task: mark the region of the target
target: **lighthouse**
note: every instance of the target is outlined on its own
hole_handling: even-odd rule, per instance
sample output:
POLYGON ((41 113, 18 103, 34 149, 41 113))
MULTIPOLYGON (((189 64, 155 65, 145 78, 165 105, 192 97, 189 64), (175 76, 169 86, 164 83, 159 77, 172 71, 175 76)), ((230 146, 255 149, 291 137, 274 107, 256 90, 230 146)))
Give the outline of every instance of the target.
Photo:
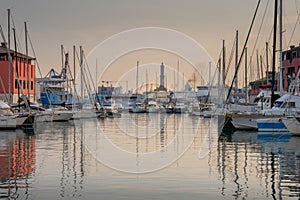
POLYGON ((158 88, 162 89, 166 88, 164 86, 164 67, 165 67, 163 63, 161 63, 160 68, 160 87, 158 88))

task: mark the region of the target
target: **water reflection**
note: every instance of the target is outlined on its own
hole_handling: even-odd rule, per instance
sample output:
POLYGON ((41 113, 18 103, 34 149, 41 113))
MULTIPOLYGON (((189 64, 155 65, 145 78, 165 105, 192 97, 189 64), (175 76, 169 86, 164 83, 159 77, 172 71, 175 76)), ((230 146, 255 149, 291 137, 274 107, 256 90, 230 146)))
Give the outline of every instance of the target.
POLYGON ((285 197, 293 197, 298 198, 300 195, 300 137, 293 137, 287 140, 284 137, 282 141, 276 139, 275 141, 267 140, 258 140, 256 132, 236 132, 232 135, 224 138, 224 137, 219 140, 217 151, 218 157, 217 163, 218 168, 219 178, 222 183, 221 192, 222 196, 231 196, 235 198, 253 198, 261 196, 272 199, 281 199, 285 197))
MULTIPOLYGON (((215 118, 207 119, 185 115, 165 114, 136 114, 124 113, 122 118, 99 120, 79 120, 72 122, 65 122, 45 123, 34 127, 34 135, 29 135, 19 131, 0 131, 0 198, 19 199, 114 199, 122 197, 126 199, 267 199, 299 199, 300 189, 300 137, 292 137, 287 140, 263 140, 257 137, 257 132, 236 132, 230 135, 217 135, 218 124, 215 118), (159 160, 152 160, 152 162, 165 161, 169 155, 175 155, 179 158, 168 166, 152 173, 142 174, 133 174, 123 173, 104 166, 97 158, 105 153, 106 147, 102 141, 107 137, 113 144, 133 154, 132 160, 125 160, 128 158, 116 157, 120 165, 125 165, 129 161, 138 169, 144 166, 143 154, 158 152, 159 160), (184 154, 180 154, 190 138, 192 138, 191 145, 184 154), (99 134, 100 131, 105 131, 106 135, 99 134)), ((115 156, 111 151, 109 157, 115 156)))
POLYGON ((27 181, 34 175, 35 169, 35 139, 33 135, 27 135, 20 130, 16 131, 1 131, 0 134, 0 190, 1 188, 0 198, 8 198, 15 199, 19 198, 24 199, 28 199, 29 189, 32 185, 27 181))
MULTIPOLYGON (((84 183, 83 184, 85 174, 84 167, 84 155, 83 136, 84 124, 79 119, 76 123, 80 126, 75 127, 73 122, 60 122, 46 123, 39 126, 35 127, 36 136, 39 143, 39 155, 41 158, 39 169, 41 172, 43 168, 48 168, 49 163, 49 174, 45 174, 50 177, 54 176, 58 176, 57 180, 51 180, 54 182, 51 184, 56 184, 60 187, 59 190, 59 196, 63 198, 66 197, 81 197, 84 183), (52 165, 54 169, 50 169, 52 165)), ((54 194, 48 194, 50 198, 54 194)), ((39 180, 44 184, 43 180, 39 180)), ((37 178, 42 179, 42 176, 37 178)))

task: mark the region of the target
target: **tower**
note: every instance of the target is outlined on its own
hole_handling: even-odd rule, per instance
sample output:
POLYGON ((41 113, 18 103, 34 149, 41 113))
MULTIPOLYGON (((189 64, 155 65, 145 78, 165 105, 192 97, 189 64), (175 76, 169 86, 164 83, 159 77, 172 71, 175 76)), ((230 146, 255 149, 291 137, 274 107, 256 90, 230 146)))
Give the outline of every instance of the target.
POLYGON ((164 65, 165 64, 161 63, 160 68, 160 88, 164 89, 164 65))

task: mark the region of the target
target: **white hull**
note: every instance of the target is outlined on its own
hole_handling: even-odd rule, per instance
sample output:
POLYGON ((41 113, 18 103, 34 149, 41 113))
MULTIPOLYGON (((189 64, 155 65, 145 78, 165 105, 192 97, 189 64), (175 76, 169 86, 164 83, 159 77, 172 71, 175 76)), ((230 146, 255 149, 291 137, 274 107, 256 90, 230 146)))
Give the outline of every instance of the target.
POLYGON ((17 125, 17 120, 16 116, 12 115, 13 116, 0 116, 0 128, 3 129, 16 129, 17 125))
POLYGON ((287 118, 283 118, 282 120, 284 124, 287 128, 289 132, 293 135, 300 136, 300 117, 289 117, 287 118))
POLYGON ((53 116, 53 120, 51 121, 67 121, 71 119, 73 117, 73 113, 70 111, 54 111, 53 116))
POLYGON ((53 121, 53 115, 52 113, 42 112, 41 113, 37 113, 35 116, 35 121, 36 123, 45 122, 49 122, 53 121))
POLYGON ((73 114, 72 118, 75 119, 82 119, 95 118, 97 117, 96 113, 92 110, 79 110, 81 111, 77 111, 73 112, 73 114))
POLYGON ((237 116, 235 117, 231 117, 232 121, 231 122, 236 129, 241 130, 256 130, 257 128, 257 118, 251 117, 252 116, 246 117, 241 117, 243 116, 239 117, 237 116))
POLYGON ((27 116, 23 116, 21 117, 14 115, 3 115, 5 116, 0 116, 0 129, 15 129, 23 124, 27 118, 27 116))

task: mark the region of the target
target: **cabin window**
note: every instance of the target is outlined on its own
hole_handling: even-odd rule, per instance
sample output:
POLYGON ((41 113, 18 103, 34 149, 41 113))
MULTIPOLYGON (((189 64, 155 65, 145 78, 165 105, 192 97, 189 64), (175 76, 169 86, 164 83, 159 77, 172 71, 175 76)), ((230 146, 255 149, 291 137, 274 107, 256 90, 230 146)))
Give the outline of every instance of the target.
POLYGON ((58 95, 58 100, 61 101, 62 99, 62 95, 58 95))

